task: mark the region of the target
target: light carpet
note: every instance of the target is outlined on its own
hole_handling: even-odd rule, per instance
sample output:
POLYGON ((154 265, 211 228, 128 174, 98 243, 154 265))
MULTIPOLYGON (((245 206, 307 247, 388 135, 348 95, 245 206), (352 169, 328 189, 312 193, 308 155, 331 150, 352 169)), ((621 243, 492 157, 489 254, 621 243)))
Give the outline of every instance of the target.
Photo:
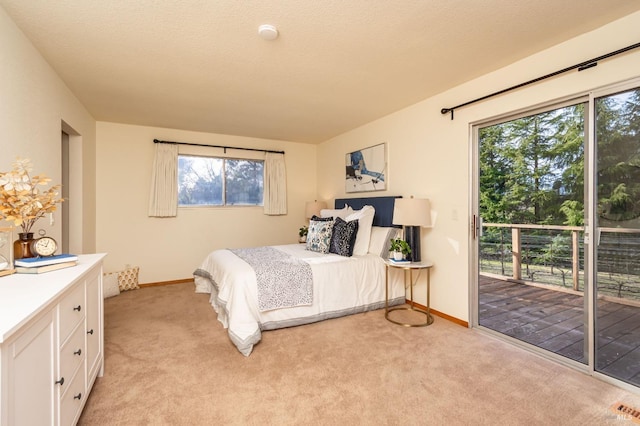
POLYGON ((486 335, 439 318, 429 327, 405 328, 386 321, 382 310, 375 311, 282 330, 268 331, 249 357, 242 356, 232 344, 208 302, 208 295, 194 293, 194 284, 181 284, 130 291, 105 301, 105 374, 97 380, 80 420, 81 425, 397 425, 625 425, 633 422, 613 413, 609 407, 619 401, 640 408, 640 395, 629 392, 486 335))

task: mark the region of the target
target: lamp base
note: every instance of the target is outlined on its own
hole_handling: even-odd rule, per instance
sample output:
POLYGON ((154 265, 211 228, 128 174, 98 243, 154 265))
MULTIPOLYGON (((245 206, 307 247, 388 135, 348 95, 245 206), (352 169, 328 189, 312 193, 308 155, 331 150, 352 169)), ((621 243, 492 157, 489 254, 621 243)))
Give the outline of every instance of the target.
POLYGON ((420 230, 420 226, 405 226, 404 229, 405 236, 405 240, 411 248, 411 252, 408 258, 413 262, 421 262, 421 245, 420 230))

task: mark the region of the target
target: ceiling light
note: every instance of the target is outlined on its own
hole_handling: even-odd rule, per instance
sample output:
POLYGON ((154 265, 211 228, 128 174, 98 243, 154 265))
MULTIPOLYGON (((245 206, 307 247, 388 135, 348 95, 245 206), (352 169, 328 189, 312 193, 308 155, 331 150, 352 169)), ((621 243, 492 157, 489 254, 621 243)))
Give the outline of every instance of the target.
POLYGON ((264 40, 275 40, 278 36, 279 34, 277 29, 274 25, 264 24, 259 26, 258 33, 264 40))

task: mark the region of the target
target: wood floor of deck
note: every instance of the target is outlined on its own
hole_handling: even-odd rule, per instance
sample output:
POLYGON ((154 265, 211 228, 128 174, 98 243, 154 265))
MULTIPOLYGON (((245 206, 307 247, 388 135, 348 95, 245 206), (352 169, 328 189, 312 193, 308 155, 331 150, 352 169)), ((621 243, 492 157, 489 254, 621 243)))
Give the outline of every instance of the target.
MULTIPOLYGON (((479 291, 479 323, 483 326, 577 361, 587 364, 588 349, 585 345, 584 312, 584 300, 582 296, 484 276, 480 276, 479 291)), ((617 303, 599 300, 597 306, 596 370, 640 387, 640 308, 617 303)))

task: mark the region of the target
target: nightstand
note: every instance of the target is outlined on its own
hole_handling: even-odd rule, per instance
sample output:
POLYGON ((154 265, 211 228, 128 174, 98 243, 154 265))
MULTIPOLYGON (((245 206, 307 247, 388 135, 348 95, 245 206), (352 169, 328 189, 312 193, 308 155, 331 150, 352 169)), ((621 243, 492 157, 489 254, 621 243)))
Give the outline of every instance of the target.
POLYGON ((385 260, 386 269, 385 286, 385 318, 391 322, 400 325, 408 327, 416 327, 427 326, 433 323, 434 319, 430 312, 430 270, 433 265, 431 262, 423 261, 419 262, 401 263, 394 263, 389 260, 385 260), (389 295, 389 272, 390 268, 403 270, 405 290, 409 286, 411 301, 408 306, 392 307, 388 307, 389 295), (427 291, 427 301, 426 310, 416 307, 414 301, 413 289, 422 271, 426 271, 427 291), (413 311, 425 315, 425 321, 416 324, 400 322, 390 318, 389 313, 398 310, 404 310, 413 311), (414 271, 417 271, 417 273, 414 280, 414 271))

